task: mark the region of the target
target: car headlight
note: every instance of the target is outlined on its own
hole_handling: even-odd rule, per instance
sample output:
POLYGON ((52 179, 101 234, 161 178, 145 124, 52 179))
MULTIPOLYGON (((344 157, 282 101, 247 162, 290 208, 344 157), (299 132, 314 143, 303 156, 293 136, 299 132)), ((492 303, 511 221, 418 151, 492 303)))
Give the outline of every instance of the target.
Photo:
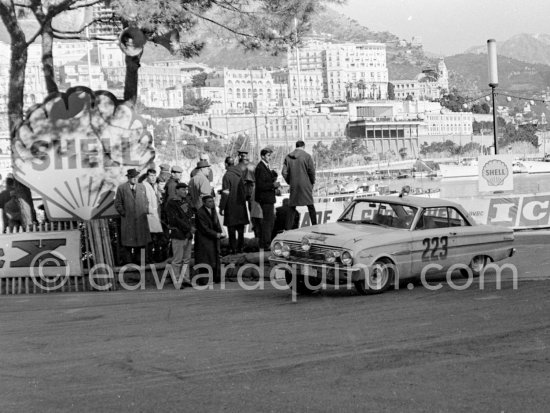
POLYGON ((282 254, 282 247, 283 247, 282 243, 277 241, 273 244, 271 249, 273 254, 276 256, 281 256, 282 254))
POLYGON ((288 245, 284 244, 282 246, 282 251, 281 253, 283 257, 288 258, 290 255, 290 247, 288 245))
POLYGON ((308 251, 309 251, 311 247, 311 243, 309 239, 306 237, 305 236, 302 240, 301 245, 302 250, 307 252, 308 251))
POLYGON ((351 253, 347 251, 345 251, 341 254, 340 259, 340 261, 345 265, 350 265, 353 263, 353 259, 351 253))
POLYGON ((325 260, 329 263, 334 263, 337 257, 335 251, 327 251, 325 254, 325 260))

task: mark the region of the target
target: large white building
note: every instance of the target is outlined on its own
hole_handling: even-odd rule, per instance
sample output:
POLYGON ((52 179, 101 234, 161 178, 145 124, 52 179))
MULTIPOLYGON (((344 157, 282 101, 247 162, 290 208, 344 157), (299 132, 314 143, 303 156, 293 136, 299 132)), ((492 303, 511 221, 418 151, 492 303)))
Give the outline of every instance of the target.
MULTIPOLYGON (((31 44, 28 49, 28 57, 25 75, 24 103, 25 109, 34 104, 42 102, 47 93, 41 62, 41 46, 38 44, 31 44)), ((0 113, 7 112, 9 85, 10 59, 11 54, 10 45, 6 43, 0 42, 0 113)))
POLYGON ((247 112, 256 113, 263 113, 277 106, 281 100, 287 98, 287 87, 275 82, 271 71, 264 69, 232 69, 224 68, 208 74, 206 81, 206 87, 213 88, 223 88, 223 92, 219 94, 225 98, 224 107, 224 113, 243 113, 247 112))
POLYGON ((448 71, 443 58, 441 58, 438 63, 437 69, 424 69, 415 79, 403 80, 394 80, 390 82, 394 85, 394 94, 396 99, 401 100, 410 99, 415 100, 420 99, 435 100, 440 99, 443 95, 449 91, 449 78, 448 71))
POLYGON ((439 102, 423 101, 417 100, 413 101, 369 101, 353 102, 349 104, 349 111, 350 121, 347 135, 353 138, 365 139, 365 145, 373 152, 381 153, 391 150, 398 152, 400 148, 405 148, 412 154, 418 153, 419 142, 431 142, 449 139, 454 140, 459 144, 465 143, 471 140, 473 135, 473 114, 469 112, 451 112, 441 106, 439 102))
POLYGON ((388 72, 386 64, 386 45, 379 43, 356 44, 352 43, 331 43, 316 41, 310 41, 302 48, 289 50, 287 57, 288 70, 290 74, 289 85, 289 97, 293 100, 301 99, 302 103, 320 102, 323 98, 333 101, 343 101, 355 98, 387 99, 388 72))
MULTIPOLYGON (((163 64, 160 62, 157 64, 146 64, 142 63, 139 70, 138 83, 139 89, 155 89, 159 91, 165 89, 191 84, 192 77, 204 70, 202 65, 194 64, 190 64, 179 60, 177 64, 163 64)), ((126 72, 126 68, 124 64, 122 66, 116 67, 103 67, 108 79, 112 82, 117 82, 124 83, 126 72)))

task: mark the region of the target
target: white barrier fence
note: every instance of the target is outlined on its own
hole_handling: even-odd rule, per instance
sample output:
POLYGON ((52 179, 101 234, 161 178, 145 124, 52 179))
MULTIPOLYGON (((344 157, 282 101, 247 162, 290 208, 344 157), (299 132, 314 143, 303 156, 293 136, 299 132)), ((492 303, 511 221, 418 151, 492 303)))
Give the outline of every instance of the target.
MULTIPOLYGON (((525 229, 546 228, 550 227, 550 193, 544 193, 533 195, 504 195, 479 198, 448 198, 462 205, 479 224, 497 225, 509 227, 516 229, 525 229)), ((318 224, 323 223, 335 222, 350 202, 328 202, 324 203, 315 203, 318 224)), ((300 214, 300 227, 310 225, 310 218, 306 207, 297 207, 300 214)))

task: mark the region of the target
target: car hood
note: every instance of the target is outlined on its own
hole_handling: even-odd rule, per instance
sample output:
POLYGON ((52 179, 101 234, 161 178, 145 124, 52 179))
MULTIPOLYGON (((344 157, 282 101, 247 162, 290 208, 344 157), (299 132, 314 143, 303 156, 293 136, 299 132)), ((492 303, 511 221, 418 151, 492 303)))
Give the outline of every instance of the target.
POLYGON ((409 237, 409 231, 401 229, 389 228, 374 225, 337 222, 328 224, 321 224, 284 232, 284 233, 277 235, 276 240, 283 241, 292 241, 301 242, 304 237, 309 238, 312 243, 329 246, 340 247, 347 249, 352 249, 355 244, 360 243, 366 246, 365 244, 380 245, 382 235, 385 241, 391 242, 399 238, 402 240, 409 237))

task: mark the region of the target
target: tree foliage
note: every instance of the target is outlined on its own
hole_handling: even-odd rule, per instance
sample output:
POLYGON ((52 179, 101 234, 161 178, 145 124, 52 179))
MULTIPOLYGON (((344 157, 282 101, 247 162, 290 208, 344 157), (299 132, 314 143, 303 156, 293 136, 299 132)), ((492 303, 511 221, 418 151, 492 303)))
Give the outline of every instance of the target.
POLYGON ((503 137, 498 140, 499 147, 509 146, 515 143, 522 142, 526 142, 534 146, 534 147, 538 147, 538 137, 536 136, 537 126, 532 124, 521 125, 516 128, 515 125, 507 124, 505 128, 504 127, 503 137))
MULTIPOLYGON (((296 43, 310 28, 310 17, 328 3, 342 3, 342 0, 185 0, 111 0, 107 3, 113 11, 112 16, 102 16, 101 21, 90 21, 84 26, 71 30, 64 30, 52 26, 53 19, 68 11, 72 11, 108 2, 101 0, 20 0, 17 4, 11 0, 0 0, 0 16, 10 35, 11 46, 10 83, 8 106, 10 129, 23 119, 23 94, 25 81, 24 76, 27 60, 27 49, 38 37, 42 36, 42 62, 48 91, 56 92, 56 87, 53 69, 52 43, 54 38, 113 40, 102 37, 86 37, 86 27, 96 23, 110 23, 121 29, 125 27, 133 27, 142 31, 148 41, 167 47, 173 53, 185 57, 190 57, 198 55, 204 45, 201 39, 201 32, 221 30, 231 33, 246 50, 261 49, 276 53, 296 43), (39 29, 27 39, 21 25, 21 16, 32 13, 39 24, 39 29), (18 13, 22 9, 31 13, 18 13)), ((125 100, 135 103, 137 99, 138 70, 141 56, 126 56, 125 100)))
POLYGON ((205 82, 208 76, 206 72, 202 72, 197 74, 192 77, 192 86, 195 87, 203 87, 206 85, 205 82))
POLYGON ((446 108, 453 112, 460 112, 464 110, 463 106, 466 101, 465 97, 458 95, 455 91, 454 93, 450 93, 443 96, 440 100, 441 105, 446 108))

